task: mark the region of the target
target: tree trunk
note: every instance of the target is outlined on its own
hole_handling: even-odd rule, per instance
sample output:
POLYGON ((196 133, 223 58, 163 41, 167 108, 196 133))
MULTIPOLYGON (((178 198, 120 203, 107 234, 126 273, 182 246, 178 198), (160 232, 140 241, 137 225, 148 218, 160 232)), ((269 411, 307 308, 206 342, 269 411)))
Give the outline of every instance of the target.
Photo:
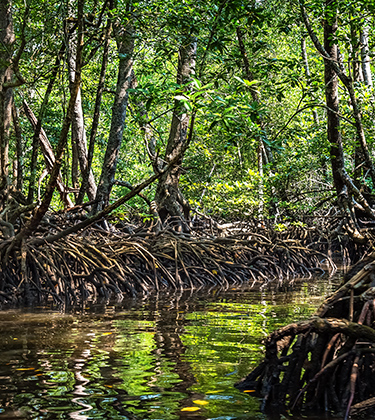
POLYGON ((48 210, 57 184, 63 159, 63 154, 66 146, 76 100, 81 81, 81 76, 82 54, 84 29, 83 25, 84 19, 83 12, 84 4, 84 0, 78 0, 78 29, 77 34, 78 40, 77 44, 76 65, 76 70, 74 84, 71 90, 71 94, 56 150, 55 161, 50 174, 50 178, 46 188, 43 200, 40 205, 35 211, 32 217, 28 222, 15 237, 12 243, 8 248, 7 252, 8 254, 13 246, 20 246, 22 242, 30 236, 38 227, 43 217, 48 210))
MULTIPOLYGON (((73 138, 73 131, 72 129, 71 148, 71 183, 72 187, 75 192, 75 197, 77 197, 77 191, 79 188, 79 168, 78 149, 77 144, 75 140, 73 138)), ((73 110, 73 114, 74 116, 74 112, 73 110)))
POLYGON ((101 69, 96 95, 95 106, 92 125, 90 133, 90 136, 88 152, 88 160, 87 167, 83 175, 82 182, 78 198, 77 199, 77 204, 81 204, 83 201, 84 195, 87 190, 88 185, 90 176, 93 158, 97 131, 99 123, 101 102, 102 102, 102 95, 104 90, 105 84, 106 71, 108 62, 109 49, 110 37, 112 29, 112 24, 110 19, 108 19, 105 35, 103 54, 101 69))
POLYGON ((10 0, 2 0, 0 3, 0 190, 4 189, 9 184, 8 175, 8 158, 9 142, 10 126, 12 118, 12 109, 13 93, 11 88, 5 88, 4 83, 11 82, 12 76, 12 72, 10 66, 10 62, 12 54, 13 46, 15 40, 11 8, 12 5, 10 0))
POLYGON ((257 161, 258 165, 259 181, 258 187, 259 195, 258 217, 259 220, 264 220, 264 182, 263 177, 264 179, 263 151, 264 147, 263 146, 263 142, 261 139, 257 147, 257 161))
MULTIPOLYGON (((190 208, 189 204, 182 194, 179 187, 179 181, 181 173, 181 167, 184 154, 188 147, 191 140, 194 121, 194 113, 191 118, 183 101, 175 99, 175 102, 169 136, 164 159, 167 164, 177 158, 176 162, 170 170, 160 177, 155 195, 155 199, 160 217, 163 223, 169 217, 173 218, 179 229, 186 231, 190 231, 186 222, 189 218, 190 208)), ((195 37, 187 36, 183 41, 179 51, 178 58, 177 81, 178 85, 186 85, 190 80, 195 71, 197 42, 195 37)))
POLYGON ((17 164, 16 183, 16 189, 22 193, 24 178, 24 153, 23 148, 22 133, 19 121, 18 111, 13 101, 12 112, 12 116, 14 129, 16 140, 16 160, 17 164))
MULTIPOLYGON (((147 152, 152 164, 156 171, 163 166, 159 157, 158 159, 156 148, 156 138, 154 135, 153 129, 149 121, 149 115, 144 102, 137 97, 134 99, 130 97, 132 107, 134 107, 137 115, 137 121, 142 132, 144 136, 144 141, 147 152)), ((134 70, 132 74, 131 88, 134 89, 137 87, 137 82, 134 70)))
MULTIPOLYGON (((72 130, 72 156, 77 158, 82 176, 84 175, 88 167, 88 156, 86 134, 84 123, 84 118, 82 106, 81 89, 79 89, 73 113, 71 132, 72 130)), ((76 46, 76 38, 73 33, 68 36, 68 61, 70 86, 72 87, 74 82, 76 62, 75 64, 76 46)), ((92 171, 90 169, 87 187, 87 194, 90 201, 95 198, 97 188, 92 171)), ((75 166, 73 166, 72 171, 73 187, 78 189, 79 187, 78 171, 75 171, 75 166)))
MULTIPOLYGON (((336 74, 340 79, 344 85, 349 95, 353 111, 358 139, 361 145, 362 151, 366 164, 369 168, 369 172, 373 185, 375 185, 375 167, 369 152, 362 122, 362 116, 356 95, 354 87, 353 79, 345 74, 344 70, 339 61, 332 60, 328 53, 321 44, 316 34, 313 30, 304 5, 303 0, 299 0, 303 20, 310 37, 314 45, 325 61, 329 60, 331 61, 330 65, 336 74)), ((336 6, 328 2, 327 7, 329 11, 336 6)), ((337 12, 336 10, 335 15, 336 17, 337 12)))
POLYGON ((340 62, 338 55, 337 41, 335 37, 335 33, 337 29, 337 5, 326 0, 326 11, 324 27, 324 46, 322 46, 317 36, 313 30, 302 0, 300 0, 301 13, 307 30, 316 48, 324 59, 328 125, 328 138, 331 144, 331 163, 335 188, 337 192, 339 205, 343 211, 347 221, 346 228, 353 240, 362 243, 367 239, 359 232, 359 228, 354 211, 354 206, 358 207, 365 212, 368 217, 375 219, 375 212, 369 205, 367 201, 346 172, 344 162, 341 138, 339 128, 337 76, 341 80, 350 96, 357 134, 365 161, 368 166, 371 178, 375 186, 375 168, 371 159, 367 145, 363 128, 361 114, 355 93, 353 80, 344 73, 343 67, 340 62), (354 197, 359 202, 360 206, 355 202, 354 197))
MULTIPOLYGON (((32 144, 32 152, 28 198, 28 202, 32 203, 34 198, 37 168, 37 164, 39 149, 39 145, 41 142, 43 150, 43 138, 46 138, 45 134, 42 127, 44 117, 49 101, 58 73, 60 66, 61 57, 65 49, 65 43, 64 41, 58 54, 54 65, 52 69, 51 75, 39 112, 38 118, 37 120, 25 100, 24 103, 25 113, 26 113, 30 121, 33 126, 34 132, 32 144)), ((50 147, 49 142, 47 138, 47 142, 50 147)))
MULTIPOLYGON (((81 176, 87 171, 88 165, 88 155, 86 135, 86 131, 84 125, 84 120, 82 107, 81 94, 81 90, 79 90, 73 114, 72 127, 72 141, 75 145, 81 174, 81 176)), ((86 192, 89 200, 93 200, 95 197, 97 189, 93 173, 90 167, 88 182, 86 192)), ((76 189, 79 187, 79 181, 78 181, 76 189)))
MULTIPOLYGON (((116 40, 118 50, 119 62, 118 75, 115 99, 112 109, 112 116, 111 125, 106 152, 104 158, 100 180, 95 199, 97 202, 93 207, 93 213, 100 211, 103 207, 108 205, 111 190, 114 182, 119 153, 122 141, 123 134, 128 102, 128 90, 131 83, 133 62, 134 40, 134 29, 130 20, 126 27, 118 22, 114 23, 114 33, 116 40)), ((130 12, 130 7, 128 6, 128 12, 130 12)))
MULTIPOLYGON (((311 76, 306 47, 306 40, 304 35, 302 33, 301 40, 301 52, 305 70, 305 73, 307 81, 307 84, 310 88, 311 82, 311 76)), ((315 124, 319 124, 319 118, 316 109, 313 109, 312 113, 313 115, 313 119, 315 124)))
MULTIPOLYGON (((369 28, 366 21, 366 23, 363 30, 360 35, 360 39, 362 66, 362 70, 363 82, 368 89, 372 90, 372 77, 371 73, 369 52, 368 37, 369 28)), ((359 188, 361 187, 361 175, 367 173, 368 168, 365 164, 365 160, 360 143, 357 138, 358 143, 355 147, 354 166, 354 172, 353 176, 355 185, 359 188)), ((361 81, 356 79, 355 79, 355 81, 361 81)))
POLYGON ((334 184, 336 191, 339 205, 343 212, 346 218, 347 224, 346 228, 353 239, 359 242, 364 241, 364 237, 359 233, 359 228, 354 211, 352 193, 352 182, 346 173, 340 127, 339 107, 338 84, 338 76, 332 63, 338 63, 338 48, 336 40, 337 22, 337 11, 336 6, 331 4, 330 0, 326 0, 327 10, 324 23, 324 48, 329 57, 324 59, 324 69, 325 91, 327 110, 327 136, 330 143, 330 157, 334 184))
POLYGON ((363 79, 366 86, 372 89, 373 84, 371 71, 370 64, 371 60, 369 54, 369 42, 368 38, 369 34, 369 27, 368 22, 365 22, 363 29, 360 36, 361 50, 362 65, 362 69, 363 79))
MULTIPOLYGON (((53 167, 55 163, 55 156, 52 147, 44 130, 41 126, 38 131, 38 121, 35 115, 28 105, 26 101, 24 101, 23 104, 24 111, 32 126, 34 133, 39 131, 38 141, 42 151, 46 166, 48 172, 51 172, 53 167)), ((68 188, 64 185, 61 173, 60 171, 57 180, 57 188, 59 192, 62 201, 66 207, 73 207, 73 203, 68 195, 68 188)))
POLYGON ((338 77, 331 65, 332 60, 338 60, 338 55, 337 44, 333 42, 337 28, 337 23, 336 18, 330 19, 327 18, 324 23, 324 47, 331 59, 324 59, 324 71, 325 91, 327 110, 327 137, 330 144, 330 157, 334 184, 337 194, 340 195, 343 190, 344 184, 341 177, 341 171, 344 167, 343 147, 340 129, 339 104, 338 89, 338 77))
MULTIPOLYGON (((135 109, 138 123, 143 134, 145 147, 155 173, 158 174, 162 169, 164 165, 163 160, 158 156, 156 148, 156 138, 153 131, 153 128, 150 123, 147 109, 142 100, 138 97, 136 97, 131 104, 135 109)), ((158 211, 157 205, 155 201, 150 202, 145 196, 141 197, 146 201, 149 206, 149 211, 153 218, 153 224, 149 229, 158 234, 162 227, 162 223, 158 211)), ((134 70, 132 74, 131 88, 134 89, 137 87, 137 82, 134 70)), ((133 100, 132 96, 129 100, 133 100)))
MULTIPOLYGON (((355 83, 364 82, 363 73, 360 68, 360 63, 358 57, 359 55, 358 48, 360 44, 359 37, 362 40, 362 33, 358 38, 358 33, 356 27, 352 23, 351 28, 351 43, 350 47, 351 65, 352 69, 353 79, 355 83)), ((353 181, 357 188, 363 187, 361 178, 363 174, 367 173, 368 168, 365 164, 365 160, 363 154, 361 145, 360 140, 357 135, 354 153, 354 162, 353 181)), ((367 85, 367 82, 364 83, 367 85)), ((371 78, 371 72, 370 75, 371 78)))
POLYGON ((360 52, 358 48, 360 44, 360 38, 356 26, 352 22, 350 25, 350 38, 349 55, 348 72, 349 76, 351 73, 354 82, 363 82, 363 75, 361 71, 359 58, 360 52))

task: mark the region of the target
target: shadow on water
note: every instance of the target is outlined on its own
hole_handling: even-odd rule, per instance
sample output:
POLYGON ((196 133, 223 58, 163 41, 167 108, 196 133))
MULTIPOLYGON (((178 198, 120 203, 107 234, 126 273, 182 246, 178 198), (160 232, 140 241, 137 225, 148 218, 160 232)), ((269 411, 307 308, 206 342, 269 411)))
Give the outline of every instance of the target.
POLYGON ((91 304, 62 313, 51 308, 36 308, 32 310, 11 310, 0 312, 0 419, 164 419, 226 420, 235 419, 270 419, 259 411, 259 401, 251 395, 251 390, 240 392, 232 386, 248 373, 263 357, 262 339, 275 329, 292 321, 306 318, 314 311, 325 295, 332 291, 332 282, 321 279, 317 281, 303 281, 290 291, 233 289, 225 291, 202 291, 191 294, 172 295, 167 293, 150 297, 141 301, 127 300, 117 304, 91 304))

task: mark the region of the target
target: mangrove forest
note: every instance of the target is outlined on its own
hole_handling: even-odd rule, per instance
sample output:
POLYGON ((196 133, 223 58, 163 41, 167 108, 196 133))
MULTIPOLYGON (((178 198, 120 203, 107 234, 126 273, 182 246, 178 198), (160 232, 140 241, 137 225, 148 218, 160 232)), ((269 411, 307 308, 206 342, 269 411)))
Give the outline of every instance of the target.
MULTIPOLYGON (((14 386, 28 395, 11 413, 9 409, 18 397, 8 395, 9 384, 2 385, 1 378, 13 377, 0 371, 0 418, 25 418, 224 419, 256 418, 237 407, 220 418, 220 410, 209 412, 203 390, 186 397, 197 381, 192 365, 205 357, 188 358, 190 344, 188 320, 200 319, 201 309, 233 299, 233 312, 250 304, 244 297, 257 301, 248 333, 255 334, 257 346, 262 346, 258 328, 263 327, 265 352, 235 371, 229 399, 238 397, 241 404, 260 403, 260 410, 270 416, 333 415, 346 420, 351 416, 375 416, 375 124, 375 93, 373 80, 375 48, 375 0, 217 0, 0 0, 0 307, 5 319, 16 310, 19 324, 28 322, 18 314, 43 308, 66 315, 41 322, 64 335, 74 324, 91 325, 83 315, 88 309, 95 325, 95 305, 100 305, 101 322, 111 322, 111 333, 123 338, 93 345, 98 353, 107 352, 114 373, 102 372, 93 394, 112 389, 111 405, 74 396, 66 412, 44 407, 32 390, 14 386), (161 378, 150 377, 132 388, 137 397, 131 404, 124 373, 116 369, 129 326, 129 334, 141 335, 149 354, 134 344, 136 350, 156 371, 166 364, 177 364, 167 375, 176 374, 182 384, 156 385, 161 378), (295 296, 288 301, 288 316, 283 317, 263 307, 269 296, 300 292, 306 284, 319 288, 320 299, 300 316, 292 308, 301 304, 295 296), (168 413, 137 403, 162 390, 181 393, 168 413), (130 309, 142 312, 152 342, 132 324, 125 328, 119 312, 135 321, 130 309), (165 316, 165 326, 159 316, 159 307, 173 311, 165 316), (34 401, 31 410, 22 409, 28 400, 34 401), (166 358, 155 361, 156 355, 167 351, 166 358)), ((77 379, 71 394, 83 395, 84 372, 58 370, 77 379)), ((85 360, 85 340, 72 343, 84 356, 60 353, 61 360, 85 360)), ((223 347, 241 348, 244 337, 236 342, 220 336, 223 347)), ((236 313, 222 327, 234 328, 232 321, 249 315, 236 313)), ((95 360, 85 374, 90 375, 104 361, 95 360)), ((19 338, 6 335, 3 342, 10 346, 19 338)), ((12 359, 4 358, 0 365, 12 366, 12 359)), ((226 317, 224 312, 215 307, 220 321, 226 317)), ((220 383, 218 371, 210 380, 220 383)), ((39 340, 48 349, 48 339, 39 340)))

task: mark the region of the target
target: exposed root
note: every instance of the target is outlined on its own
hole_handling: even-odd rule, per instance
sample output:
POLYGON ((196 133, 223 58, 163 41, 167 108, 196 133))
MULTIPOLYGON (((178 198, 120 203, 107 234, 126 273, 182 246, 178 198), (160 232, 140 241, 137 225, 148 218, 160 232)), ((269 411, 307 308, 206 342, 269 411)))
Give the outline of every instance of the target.
POLYGON ((351 415, 370 410, 374 413, 375 383, 375 288, 375 251, 354 268, 348 281, 322 303, 314 317, 309 320, 291 324, 278 330, 269 336, 266 342, 266 360, 243 381, 236 386, 240 389, 255 389, 259 395, 263 397, 263 406, 265 410, 282 411, 288 408, 293 411, 335 412, 346 419, 351 415))
POLYGON ((310 276, 316 271, 320 261, 326 256, 319 251, 302 246, 298 240, 280 240, 255 232, 238 232, 234 235, 225 237, 205 237, 194 234, 181 234, 171 230, 165 230, 157 234, 151 233, 144 228, 133 234, 118 230, 109 233, 94 225, 78 234, 63 236, 57 240, 50 240, 70 224, 74 226, 74 221, 54 215, 47 218, 39 228, 38 236, 22 243, 22 265, 19 260, 19 251, 8 246, 2 249, 7 259, 0 273, 0 303, 29 303, 51 299, 60 304, 75 304, 88 298, 134 296, 165 288, 179 290, 206 287, 223 287, 259 284, 263 285, 273 281, 279 284, 292 281, 297 277, 310 276))

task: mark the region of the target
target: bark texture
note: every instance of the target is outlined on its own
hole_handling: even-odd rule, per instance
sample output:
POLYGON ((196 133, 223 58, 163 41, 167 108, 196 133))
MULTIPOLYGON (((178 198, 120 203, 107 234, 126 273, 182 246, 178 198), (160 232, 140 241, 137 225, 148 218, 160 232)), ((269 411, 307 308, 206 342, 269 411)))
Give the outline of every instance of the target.
MULTIPOLYGON (((359 141, 362 149, 363 156, 367 166, 373 185, 375 185, 375 168, 368 147, 362 121, 362 115, 355 92, 353 79, 346 74, 340 60, 333 60, 330 55, 326 50, 325 47, 333 42, 333 38, 323 46, 320 42, 316 34, 312 28, 303 0, 299 0, 302 16, 305 26, 314 45, 317 50, 322 56, 326 62, 329 61, 329 64, 332 68, 347 90, 351 102, 357 135, 359 141)), ((327 18, 331 23, 334 18, 336 21, 337 10, 333 10, 338 6, 328 1, 326 2, 327 18), (334 13, 329 15, 330 11, 334 13)))
POLYGON ((333 42, 337 28, 337 24, 336 17, 332 19, 326 19, 324 23, 324 48, 330 58, 324 60, 324 71, 325 91, 327 110, 327 137, 330 144, 330 155, 334 185, 338 196, 342 193, 344 185, 341 176, 341 172, 344 168, 344 163, 343 148, 340 127, 339 107, 338 86, 338 77, 331 64, 334 60, 337 61, 338 57, 338 53, 337 44, 333 42))
POLYGON ((38 227, 42 219, 46 213, 50 205, 58 180, 63 159, 63 154, 65 150, 69 131, 72 119, 74 107, 81 82, 82 48, 83 50, 83 14, 84 0, 78 0, 78 28, 77 35, 78 39, 77 44, 76 67, 75 78, 65 117, 63 123, 56 150, 55 159, 50 175, 50 178, 45 191, 44 197, 40 205, 35 211, 32 217, 14 238, 11 245, 8 247, 7 252, 8 256, 14 246, 21 246, 25 239, 29 237, 38 227))
POLYGON ((2 0, 0 3, 0 190, 5 188, 9 184, 8 177, 8 158, 9 140, 10 126, 12 118, 12 103, 13 97, 12 88, 6 87, 6 83, 10 83, 12 78, 11 62, 11 58, 13 46, 15 40, 11 10, 12 4, 10 0, 2 0))
MULTIPOLYGON (((23 105, 27 116, 33 127, 34 131, 32 146, 32 152, 28 198, 28 202, 32 203, 34 198, 36 177, 37 175, 37 165, 40 143, 41 143, 43 152, 44 152, 43 143, 44 139, 46 139, 50 149, 52 149, 46 136, 42 128, 43 120, 48 104, 58 73, 62 54, 65 50, 65 43, 63 43, 61 47, 52 70, 50 79, 39 112, 37 120, 25 100, 23 105)), ((47 164, 47 170, 48 168, 48 162, 47 164)))
POLYGON ((101 69, 96 96, 94 113, 92 125, 90 133, 90 138, 88 150, 88 160, 86 169, 83 174, 82 182, 78 198, 77 199, 77 203, 80 204, 83 202, 84 195, 88 188, 89 180, 92 175, 91 169, 93 160, 96 137, 99 124, 101 103, 102 101, 102 95, 104 90, 105 84, 106 70, 108 62, 109 48, 110 37, 112 29, 112 23, 110 19, 108 19, 105 35, 103 55, 101 69))
POLYGON ((134 29, 130 20, 127 25, 120 24, 119 22, 115 22, 113 29, 117 44, 119 59, 118 75, 116 91, 114 103, 112 109, 112 115, 111 126, 99 184, 95 198, 97 202, 93 209, 94 213, 99 211, 108 204, 111 190, 114 183, 119 153, 122 141, 125 121, 128 104, 128 90, 131 84, 133 63, 134 39, 134 29))
MULTIPOLYGON (((73 112, 72 121, 72 149, 75 150, 79 164, 80 170, 82 175, 86 173, 88 166, 88 155, 86 133, 84 122, 84 118, 82 106, 81 90, 79 88, 76 101, 73 112)), ((74 82, 76 65, 75 61, 76 51, 76 36, 72 35, 68 37, 68 55, 69 77, 71 87, 73 87, 74 82)), ((93 200, 95 197, 97 188, 92 171, 90 169, 86 191, 89 200, 93 200)), ((76 182, 75 188, 79 188, 79 181, 73 178, 78 178, 77 174, 75 175, 72 174, 73 180, 73 186, 76 182)))
POLYGON ((15 106, 13 101, 12 112, 12 117, 15 134, 16 140, 16 164, 17 170, 15 176, 17 180, 13 180, 18 191, 22 191, 24 178, 24 159, 22 133, 19 121, 18 111, 15 106))
MULTIPOLYGON (((41 126, 38 131, 38 121, 35 115, 25 100, 23 104, 24 111, 35 133, 39 131, 38 140, 45 162, 48 172, 51 172, 53 167, 55 163, 55 156, 52 147, 44 130, 41 126)), ((62 201, 66 207, 73 207, 74 204, 68 195, 69 189, 64 185, 61 172, 60 171, 57 180, 57 190, 59 191, 60 195, 62 201)))
POLYGON ((366 22, 361 33, 360 37, 361 49, 362 69, 363 79, 366 86, 372 88, 373 84, 370 64, 371 60, 369 53, 369 27, 368 22, 366 22))
POLYGON ((345 228, 354 241, 361 243, 366 242, 366 237, 360 233, 355 211, 357 210, 364 211, 368 217, 375 220, 375 212, 369 205, 359 188, 355 185, 345 169, 340 129, 338 93, 338 77, 344 85, 350 97, 358 140, 361 146, 363 157, 374 186, 375 184, 375 168, 368 149, 362 122, 361 114, 355 93, 353 79, 345 74, 339 55, 336 36, 337 26, 337 4, 326 1, 326 6, 324 26, 324 47, 320 42, 310 23, 303 1, 300 0, 301 13, 307 30, 312 41, 324 60, 327 110, 328 139, 331 145, 330 154, 333 177, 339 205, 346 220, 345 228))
MULTIPOLYGON (((305 70, 305 74, 307 79, 307 83, 309 87, 311 84, 311 75, 309 63, 307 54, 306 45, 306 40, 304 35, 302 33, 301 42, 301 52, 305 70)), ((319 118, 318 113, 316 109, 313 109, 312 111, 314 123, 317 124, 319 123, 319 118)))
MULTIPOLYGON (((361 57, 362 61, 361 65, 362 69, 362 78, 355 80, 357 82, 362 81, 367 88, 371 90, 373 85, 372 82, 372 77, 370 65, 369 46, 368 40, 369 32, 368 22, 367 21, 360 35, 361 57)), ((364 155, 359 141, 355 148, 354 165, 355 167, 353 176, 355 184, 358 188, 361 188, 361 177, 365 175, 368 171, 364 155)))
MULTIPOLYGON (((191 139, 194 120, 194 113, 191 117, 182 100, 175 100, 172 119, 169 136, 164 159, 167 164, 176 159, 176 163, 172 166, 170 170, 160 177, 155 195, 155 199, 160 217, 163 222, 169 217, 174 218, 176 222, 183 231, 189 230, 186 221, 189 217, 190 208, 189 204, 182 194, 179 187, 179 181, 181 173, 181 167, 184 154, 188 147, 191 139)), ((180 86, 185 85, 190 81, 192 76, 195 72, 197 43, 195 37, 190 36, 186 36, 183 41, 178 54, 177 82, 180 86)))

